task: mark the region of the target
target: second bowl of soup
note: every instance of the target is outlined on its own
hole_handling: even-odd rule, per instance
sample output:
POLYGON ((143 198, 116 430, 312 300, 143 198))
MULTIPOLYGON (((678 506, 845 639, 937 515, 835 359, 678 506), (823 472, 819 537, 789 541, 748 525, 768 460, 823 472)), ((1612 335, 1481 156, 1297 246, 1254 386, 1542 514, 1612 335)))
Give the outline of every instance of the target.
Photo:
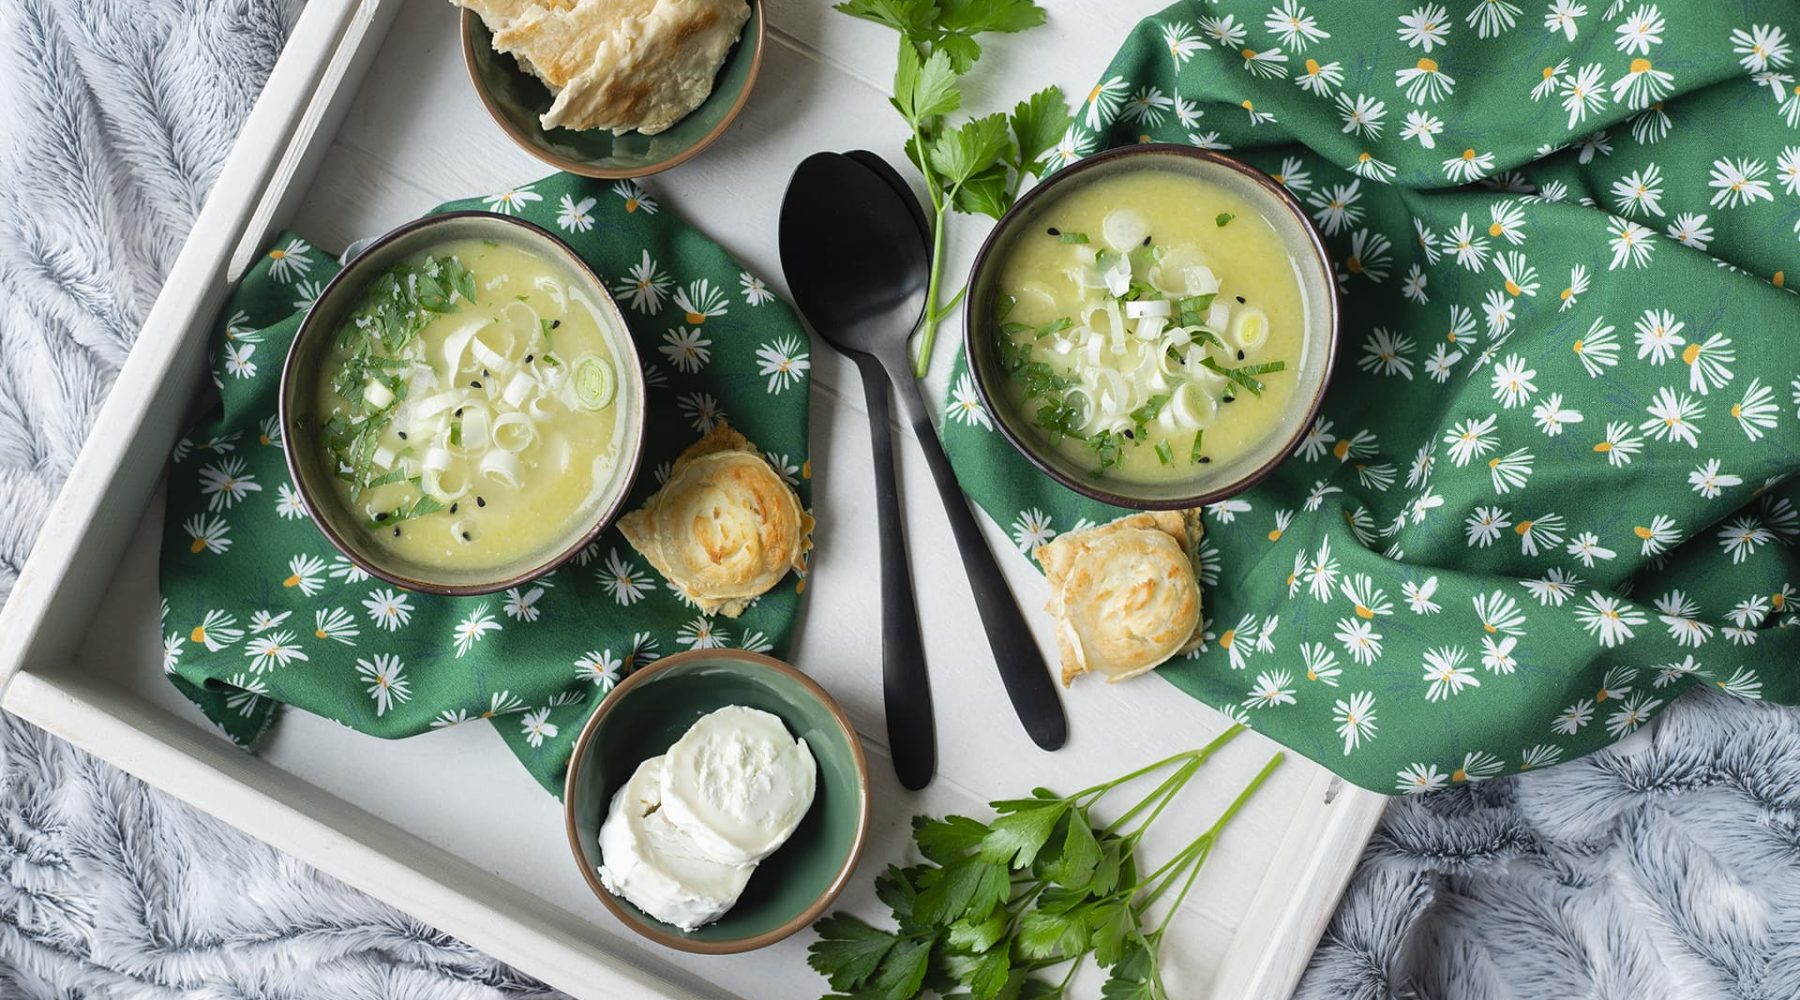
POLYGON ((364 570, 410 589, 463 595, 501 590, 548 571, 592 540, 617 515, 635 475, 643 437, 643 381, 637 355, 622 317, 601 283, 565 243, 528 222, 484 213, 453 213, 407 225, 373 243, 330 283, 303 322, 284 369, 280 408, 290 470, 307 510, 332 543, 364 570))
POLYGON ((1328 256, 1300 207, 1275 181, 1245 164, 1188 146, 1140 145, 1103 153, 1066 168, 1024 196, 990 236, 974 266, 967 323, 968 357, 980 390, 1001 431, 1030 461, 1068 487, 1104 502, 1135 508, 1180 508, 1213 502, 1252 485, 1294 450, 1316 413, 1330 373, 1339 310, 1328 256))

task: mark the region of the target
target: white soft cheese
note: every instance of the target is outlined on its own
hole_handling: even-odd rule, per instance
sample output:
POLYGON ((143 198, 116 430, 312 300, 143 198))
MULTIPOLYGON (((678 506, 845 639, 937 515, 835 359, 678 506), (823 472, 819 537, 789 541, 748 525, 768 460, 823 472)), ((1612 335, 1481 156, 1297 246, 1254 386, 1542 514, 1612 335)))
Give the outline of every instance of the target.
POLYGON ((665 776, 665 756, 645 760, 622 789, 615 795, 598 837, 603 862, 598 873, 606 888, 657 919, 689 932, 722 916, 734 905, 754 870, 754 865, 724 863, 713 858, 661 808, 660 791, 665 776))
POLYGON ((815 796, 816 764, 806 743, 791 736, 782 721, 770 713, 740 706, 727 706, 700 719, 667 752, 661 787, 662 811, 713 859, 738 865, 759 861, 787 842, 809 809, 815 796))

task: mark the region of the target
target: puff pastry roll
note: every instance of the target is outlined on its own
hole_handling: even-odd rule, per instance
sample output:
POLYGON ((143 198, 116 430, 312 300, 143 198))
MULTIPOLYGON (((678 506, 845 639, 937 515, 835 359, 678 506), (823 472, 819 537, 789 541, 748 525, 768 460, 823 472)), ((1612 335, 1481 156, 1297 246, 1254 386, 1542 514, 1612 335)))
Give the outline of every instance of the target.
POLYGON ((814 522, 795 494, 744 436, 722 423, 676 458, 664 485, 641 508, 622 517, 618 525, 628 542, 705 613, 736 617, 791 570, 803 571, 814 522))
POLYGON ((1035 550, 1034 555, 1045 571, 1051 594, 1046 610, 1055 618, 1065 687, 1078 675, 1095 671, 1114 683, 1151 670, 1176 655, 1194 648, 1201 630, 1202 601, 1193 555, 1198 549, 1198 523, 1192 532, 1182 512, 1140 512, 1088 530, 1066 534, 1035 550))

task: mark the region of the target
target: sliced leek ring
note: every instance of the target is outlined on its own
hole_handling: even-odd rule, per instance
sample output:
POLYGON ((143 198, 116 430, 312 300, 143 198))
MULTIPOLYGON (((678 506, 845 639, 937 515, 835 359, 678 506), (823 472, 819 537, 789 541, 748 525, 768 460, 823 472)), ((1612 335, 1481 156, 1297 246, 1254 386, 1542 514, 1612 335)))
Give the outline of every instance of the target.
POLYGON ((612 401, 616 390, 616 381, 612 366, 596 355, 585 355, 574 362, 573 383, 577 399, 584 408, 592 410, 602 409, 612 401))
POLYGON ((1269 321, 1264 311, 1251 305, 1237 309, 1230 327, 1230 338, 1240 350, 1250 351, 1260 347, 1267 342, 1269 331, 1269 321))

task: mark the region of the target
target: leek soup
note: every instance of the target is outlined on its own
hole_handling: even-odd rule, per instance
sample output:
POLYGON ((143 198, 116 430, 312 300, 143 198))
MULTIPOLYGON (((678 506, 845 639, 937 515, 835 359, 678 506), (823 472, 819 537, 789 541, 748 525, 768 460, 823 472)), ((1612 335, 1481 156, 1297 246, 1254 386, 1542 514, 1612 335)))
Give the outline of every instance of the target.
POLYGON ((625 446, 626 421, 618 413, 619 362, 607 337, 608 315, 559 265, 519 246, 484 239, 447 242, 384 272, 364 291, 328 352, 317 400, 322 444, 337 496, 373 548, 411 565, 477 574, 551 557, 596 510, 615 479, 625 446))
POLYGON ((1279 429, 1294 397, 1307 320, 1296 264, 1272 224, 1239 195, 1194 177, 1168 170, 1142 170, 1094 180, 1055 197, 1038 216, 1039 227, 1017 236, 1001 266, 994 315, 1000 370, 1006 374, 1006 395, 1029 428, 1097 479, 1144 483, 1186 481, 1251 451, 1279 429))

